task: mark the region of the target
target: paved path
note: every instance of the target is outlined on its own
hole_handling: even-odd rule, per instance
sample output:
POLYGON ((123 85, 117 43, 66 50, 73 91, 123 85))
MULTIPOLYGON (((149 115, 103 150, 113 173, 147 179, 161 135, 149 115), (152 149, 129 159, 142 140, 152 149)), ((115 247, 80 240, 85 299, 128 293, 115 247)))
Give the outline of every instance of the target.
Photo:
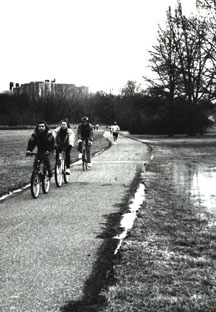
POLYGON ((95 268, 104 240, 101 235, 106 225, 107 217, 118 212, 133 179, 137 171, 143 166, 143 162, 149 157, 147 145, 131 139, 120 136, 118 143, 102 153, 94 157, 92 169, 85 172, 81 170, 80 162, 73 164, 70 183, 58 189, 53 182, 48 196, 41 194, 38 199, 32 200, 29 189, 22 193, 0 203, 0 233, 1 237, 0 246, 0 312, 14 311, 19 312, 35 312, 60 311, 67 301, 78 301, 83 299, 86 283, 95 268))

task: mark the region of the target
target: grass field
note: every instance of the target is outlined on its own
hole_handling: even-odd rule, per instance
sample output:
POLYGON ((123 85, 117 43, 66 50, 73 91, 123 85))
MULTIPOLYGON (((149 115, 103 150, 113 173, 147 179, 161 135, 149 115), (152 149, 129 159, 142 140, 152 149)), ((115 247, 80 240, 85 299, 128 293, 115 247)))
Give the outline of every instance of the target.
MULTIPOLYGON (((210 216, 207 208, 202 206, 200 212, 194 207, 190 198, 180 191, 181 181, 175 186, 171 172, 172 157, 171 152, 173 147, 169 146, 165 149, 158 149, 157 157, 150 163, 144 176, 146 191, 146 199, 139 212, 132 231, 124 241, 117 258, 114 259, 112 284, 103 292, 107 305, 102 312, 178 312, 216 312, 216 219, 215 214, 210 216)), ((193 162, 206 162, 210 159, 214 160, 216 142, 205 144, 203 148, 199 147, 201 140, 195 140, 196 144, 192 146, 187 140, 186 147, 181 147, 175 157, 179 157, 180 161, 189 164, 189 169, 193 162), (191 146, 190 153, 185 151, 191 146)))
MULTIPOLYGON (((33 157, 27 157, 25 156, 27 145, 28 140, 33 130, 34 129, 18 130, 0 130, 0 143, 1 147, 0 164, 1 169, 0 176, 0 196, 9 192, 15 189, 23 186, 29 183, 32 170, 33 157)), ((103 137, 103 131, 94 131, 94 143, 92 149, 93 154, 109 146, 109 142, 103 137)), ((71 161, 73 162, 77 160, 77 154, 78 156, 77 145, 72 149, 71 156, 71 161)), ((51 158, 51 163, 54 168, 54 154, 51 158)))

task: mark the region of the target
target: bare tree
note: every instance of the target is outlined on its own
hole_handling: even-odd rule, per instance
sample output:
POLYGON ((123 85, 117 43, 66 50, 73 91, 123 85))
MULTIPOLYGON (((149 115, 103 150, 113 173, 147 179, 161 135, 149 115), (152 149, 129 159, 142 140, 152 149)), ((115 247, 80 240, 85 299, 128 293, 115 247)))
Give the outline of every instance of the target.
POLYGON ((150 85, 150 90, 160 94, 160 96, 167 98, 168 102, 169 116, 170 131, 170 135, 174 134, 173 133, 173 102, 175 97, 179 95, 177 86, 179 85, 179 64, 178 54, 176 50, 175 43, 172 34, 172 27, 171 10, 170 6, 167 11, 167 20, 166 25, 164 30, 159 26, 157 41, 156 45, 153 46, 151 51, 149 51, 151 57, 149 61, 152 72, 156 74, 154 78, 150 78, 145 76, 143 77, 146 82, 150 85))
POLYGON ((149 52, 151 57, 149 61, 150 61, 150 67, 152 71, 157 74, 154 78, 150 78, 145 76, 143 78, 153 87, 163 89, 164 95, 168 95, 169 98, 173 99, 175 91, 177 76, 177 71, 176 73, 178 59, 177 54, 175 48, 174 41, 171 33, 170 20, 171 9, 170 6, 167 15, 167 20, 166 29, 164 30, 159 26, 157 42, 152 48, 149 52))
MULTIPOLYGON (((212 53, 210 50, 211 62, 215 69, 216 65, 216 0, 198 0, 196 1, 198 10, 200 17, 204 20, 207 25, 206 39, 206 43, 207 45, 212 47, 212 53)), ((214 81, 211 88, 211 92, 209 92, 209 99, 214 99, 215 101, 216 93, 216 85, 214 81)))
POLYGON ((212 73, 212 61, 214 49, 214 43, 207 38, 207 31, 208 25, 205 21, 201 21, 196 17, 186 18, 182 13, 180 1, 173 17, 171 7, 167 12, 167 20, 166 29, 162 30, 160 26, 158 33, 158 42, 157 44, 150 53, 152 57, 150 60, 152 71, 156 73, 158 77, 154 80, 144 77, 153 86, 163 88, 164 92, 170 99, 171 102, 175 95, 184 95, 191 102, 195 102, 202 97, 207 90, 208 85, 212 85, 212 80, 214 76, 212 73))
POLYGON ((156 80, 145 78, 153 87, 159 88, 168 99, 170 114, 170 121, 172 117, 173 98, 181 96, 188 102, 188 122, 190 135, 193 131, 193 126, 192 122, 194 113, 197 109, 197 105, 202 99, 211 100, 214 95, 216 73, 215 66, 216 55, 215 46, 215 35, 209 29, 209 21, 197 14, 189 17, 184 16, 182 10, 181 2, 178 0, 177 6, 173 15, 170 7, 167 12, 167 21, 165 31, 159 28, 158 35, 158 41, 150 53, 151 57, 150 61, 152 70, 157 76, 156 80))
POLYGON ((210 10, 215 10, 216 8, 216 0, 196 0, 196 4, 198 8, 204 8, 210 10))
POLYGON ((141 90, 140 85, 136 85, 138 84, 134 81, 130 80, 128 80, 125 86, 121 90, 121 95, 124 96, 133 96, 138 93, 142 91, 141 90))
POLYGON ((182 8, 179 1, 174 17, 170 16, 170 22, 172 35, 179 62, 178 63, 178 71, 182 79, 182 83, 183 89, 181 90, 184 94, 189 102, 196 104, 201 99, 210 93, 209 91, 214 83, 216 71, 214 61, 215 57, 214 38, 211 38, 208 34, 209 25, 205 20, 201 20, 195 16, 188 18, 185 17, 182 12, 182 8))

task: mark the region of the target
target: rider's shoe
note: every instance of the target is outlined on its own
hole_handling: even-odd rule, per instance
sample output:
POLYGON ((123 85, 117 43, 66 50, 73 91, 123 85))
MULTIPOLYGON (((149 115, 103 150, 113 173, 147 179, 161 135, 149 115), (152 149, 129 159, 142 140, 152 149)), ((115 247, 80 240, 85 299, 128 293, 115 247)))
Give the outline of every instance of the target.
POLYGON ((79 153, 78 155, 78 159, 82 159, 82 153, 79 153))
POLYGON ((67 168, 66 170, 66 174, 69 175, 70 175, 70 168, 67 168))
POLYGON ((91 168, 92 167, 92 163, 88 162, 87 165, 88 168, 91 168))

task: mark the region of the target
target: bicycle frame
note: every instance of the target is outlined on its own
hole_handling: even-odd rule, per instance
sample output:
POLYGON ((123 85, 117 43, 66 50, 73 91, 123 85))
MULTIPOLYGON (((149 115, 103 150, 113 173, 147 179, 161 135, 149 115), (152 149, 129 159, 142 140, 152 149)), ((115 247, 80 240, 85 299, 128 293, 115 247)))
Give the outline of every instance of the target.
POLYGON ((39 196, 40 190, 40 184, 42 187, 43 193, 46 194, 48 193, 50 185, 50 180, 48 176, 46 164, 45 166, 43 159, 43 155, 39 155, 35 153, 33 153, 30 155, 34 155, 37 157, 37 161, 34 167, 31 177, 31 193, 33 198, 37 198, 39 196))
POLYGON ((88 140, 83 140, 82 143, 82 165, 83 171, 87 170, 88 169, 87 164, 87 160, 86 147, 88 144, 88 140))
POLYGON ((38 159, 37 162, 36 167, 35 165, 34 170, 38 170, 37 171, 39 175, 41 183, 42 181, 43 180, 46 169, 46 167, 42 159, 38 159))
POLYGON ((65 160, 65 150, 63 150, 59 153, 58 162, 62 162, 64 166, 65 160))
POLYGON ((55 179, 56 185, 57 187, 61 187, 63 180, 64 177, 64 182, 67 183, 69 182, 69 176, 70 175, 66 174, 65 159, 65 149, 62 149, 61 153, 60 151, 59 154, 58 159, 55 165, 55 179))

